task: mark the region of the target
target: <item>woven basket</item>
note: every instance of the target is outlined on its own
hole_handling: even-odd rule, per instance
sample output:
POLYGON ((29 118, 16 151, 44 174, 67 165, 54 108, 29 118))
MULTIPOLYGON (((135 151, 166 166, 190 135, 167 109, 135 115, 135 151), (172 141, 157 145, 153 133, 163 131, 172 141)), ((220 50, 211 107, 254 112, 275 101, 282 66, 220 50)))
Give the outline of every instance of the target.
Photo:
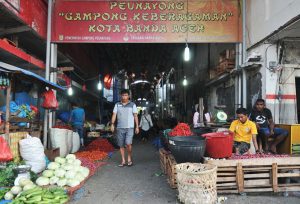
POLYGON ((177 183, 179 194, 179 200, 186 204, 215 204, 217 200, 217 190, 216 186, 217 176, 217 166, 209 164, 187 163, 176 164, 177 178, 177 183))
POLYGON ((10 148, 12 152, 13 156, 15 162, 19 162, 20 160, 19 143, 19 141, 27 137, 28 132, 18 132, 14 133, 10 133, 9 135, 10 143, 10 148))

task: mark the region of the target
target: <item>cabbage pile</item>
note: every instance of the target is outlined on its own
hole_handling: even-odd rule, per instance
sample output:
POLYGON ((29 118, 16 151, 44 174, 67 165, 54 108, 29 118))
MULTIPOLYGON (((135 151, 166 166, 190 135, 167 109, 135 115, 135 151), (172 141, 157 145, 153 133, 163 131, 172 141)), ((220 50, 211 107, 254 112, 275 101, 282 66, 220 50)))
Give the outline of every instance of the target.
POLYGON ((88 177, 90 172, 88 168, 81 166, 81 161, 77 159, 75 155, 73 154, 68 154, 65 159, 61 157, 56 157, 54 162, 49 163, 46 170, 42 172, 42 176, 37 179, 36 181, 37 185, 42 186, 52 185, 56 185, 60 187, 68 186, 70 187, 74 187, 80 184, 84 179, 88 177))

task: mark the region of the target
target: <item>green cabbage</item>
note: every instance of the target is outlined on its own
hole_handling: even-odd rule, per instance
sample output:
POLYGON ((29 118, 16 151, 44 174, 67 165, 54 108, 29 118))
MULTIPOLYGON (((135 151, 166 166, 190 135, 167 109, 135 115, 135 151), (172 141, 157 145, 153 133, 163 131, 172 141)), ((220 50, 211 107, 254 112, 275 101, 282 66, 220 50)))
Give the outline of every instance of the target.
POLYGON ((61 157, 57 157, 55 158, 55 162, 56 162, 60 164, 65 164, 66 163, 66 159, 61 157))
POLYGON ((73 179, 68 179, 67 181, 67 185, 71 187, 74 187, 79 185, 81 183, 77 180, 73 179))
POLYGON ((67 179, 63 178, 57 181, 57 185, 60 187, 66 186, 67 184, 67 179))
POLYGON ((55 172, 55 176, 61 178, 65 176, 66 171, 62 169, 57 169, 55 172))
POLYGON ((48 179, 50 178, 45 177, 41 176, 43 177, 39 177, 36 181, 37 185, 40 186, 44 186, 49 185, 50 180, 48 179))
POLYGON ((56 184, 59 180, 59 178, 55 176, 54 176, 50 178, 50 185, 52 185, 56 184))
POLYGON ((44 177, 48 177, 49 178, 53 176, 54 175, 54 171, 52 170, 45 170, 42 174, 44 177))
POLYGON ((68 154, 66 157, 67 160, 71 159, 75 160, 76 158, 77 157, 73 154, 68 154))
POLYGON ((55 170, 59 168, 60 168, 60 164, 56 162, 51 162, 50 164, 49 162, 48 169, 51 170, 55 170))

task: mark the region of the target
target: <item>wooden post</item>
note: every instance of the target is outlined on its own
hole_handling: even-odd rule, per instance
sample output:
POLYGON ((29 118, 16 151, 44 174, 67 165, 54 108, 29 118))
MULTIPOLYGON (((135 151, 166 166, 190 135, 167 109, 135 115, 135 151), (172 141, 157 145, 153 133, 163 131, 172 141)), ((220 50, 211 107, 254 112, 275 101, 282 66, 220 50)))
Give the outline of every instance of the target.
POLYGON ((11 94, 12 82, 11 80, 7 89, 6 100, 6 114, 5 131, 5 138, 9 145, 10 145, 9 135, 10 121, 10 100, 11 94))
POLYGON ((278 192, 278 167, 277 163, 273 163, 272 166, 272 184, 273 190, 274 192, 278 192))
POLYGON ((237 179, 238 192, 241 193, 244 191, 244 177, 242 163, 238 163, 237 166, 236 181, 237 179))
POLYGON ((203 98, 199 98, 199 107, 198 105, 199 113, 199 124, 200 122, 201 126, 204 126, 204 120, 203 122, 204 115, 204 111, 203 106, 204 108, 203 98))

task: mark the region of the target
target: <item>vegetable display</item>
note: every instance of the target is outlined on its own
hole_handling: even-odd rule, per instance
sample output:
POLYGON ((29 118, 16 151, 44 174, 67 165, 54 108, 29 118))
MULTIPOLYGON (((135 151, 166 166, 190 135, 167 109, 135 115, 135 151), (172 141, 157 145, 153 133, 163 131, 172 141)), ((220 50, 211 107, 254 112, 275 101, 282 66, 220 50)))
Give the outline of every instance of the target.
POLYGON ((42 176, 38 178, 36 182, 38 186, 56 185, 60 187, 68 186, 70 187, 74 187, 80 184, 83 180, 89 176, 90 172, 88 168, 81 166, 81 161, 77 159, 75 155, 74 154, 70 154, 65 157, 67 158, 57 157, 55 158, 55 162, 50 163, 45 171, 43 171, 42 176))
POLYGON ((9 162, 4 169, 0 169, 0 186, 1 186, 5 187, 3 186, 9 187, 7 186, 12 186, 14 185, 14 181, 16 177, 13 171, 14 168, 17 167, 17 164, 13 162, 9 162))
MULTIPOLYGON (((26 178, 22 178, 19 180, 19 184, 18 186, 14 186, 9 190, 5 193, 4 198, 6 200, 10 200, 14 199, 14 197, 19 195, 24 191, 30 190, 37 187, 36 186, 31 180, 30 180, 26 178)), ((1 201, 1 197, 0 199, 1 201)))
POLYGON ((179 123, 176 127, 169 132, 169 136, 173 136, 171 137, 178 136, 189 136, 193 135, 193 134, 188 124, 183 123, 179 123))
POLYGON ((40 187, 35 187, 35 188, 25 191, 24 191, 18 195, 16 199, 13 200, 12 204, 25 204, 30 203, 37 204, 62 204, 67 203, 68 199, 69 200, 68 196, 64 190, 60 188, 44 189, 40 187))
POLYGON ((94 162, 96 161, 100 161, 106 159, 108 155, 107 153, 102 151, 96 150, 92 150, 90 151, 84 151, 75 153, 75 154, 77 157, 89 159, 89 160, 94 162))
POLYGON ((89 144, 86 148, 86 150, 97 150, 105 152, 113 152, 114 150, 113 144, 112 146, 108 141, 109 140, 103 139, 97 139, 95 140, 89 144))

